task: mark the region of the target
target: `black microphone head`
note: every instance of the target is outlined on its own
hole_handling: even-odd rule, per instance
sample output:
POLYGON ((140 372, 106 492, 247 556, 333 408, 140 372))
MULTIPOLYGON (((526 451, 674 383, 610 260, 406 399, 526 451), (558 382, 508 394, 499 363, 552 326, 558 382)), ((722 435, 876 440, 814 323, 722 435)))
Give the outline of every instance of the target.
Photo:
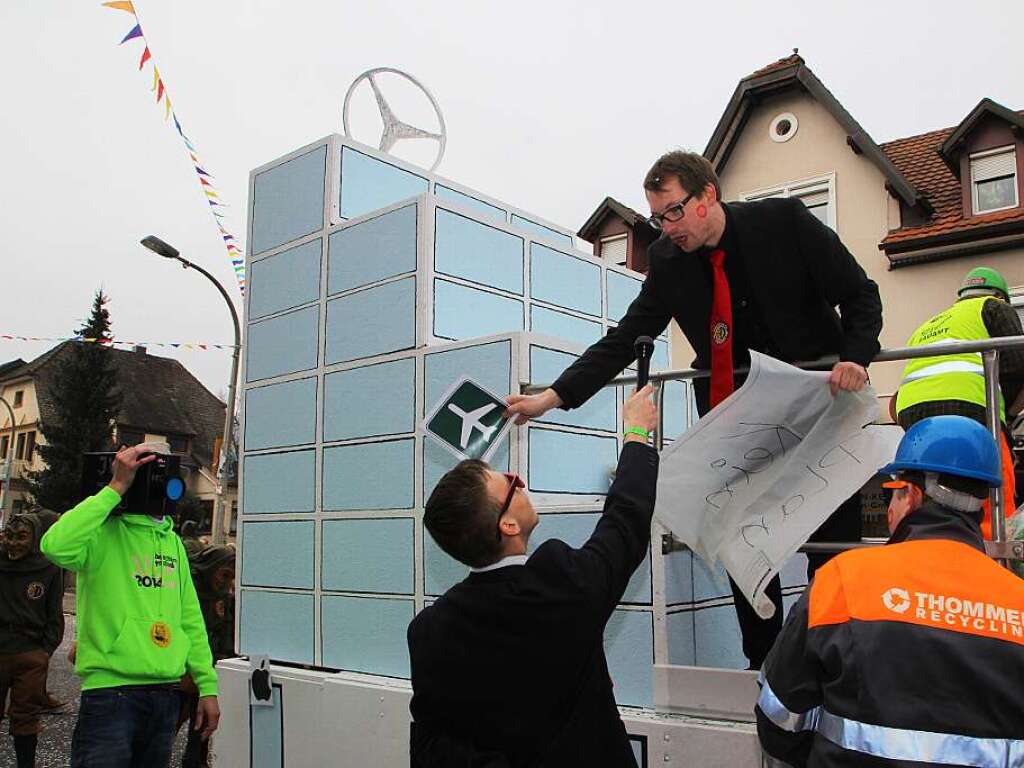
POLYGON ((634 350, 638 360, 644 359, 648 359, 653 355, 654 347, 654 342, 652 338, 648 336, 638 336, 635 341, 634 346, 634 350))
POLYGON ((640 336, 635 339, 634 347, 637 363, 638 380, 637 389, 641 389, 646 386, 649 380, 649 368, 654 349, 654 341, 648 336, 640 336))

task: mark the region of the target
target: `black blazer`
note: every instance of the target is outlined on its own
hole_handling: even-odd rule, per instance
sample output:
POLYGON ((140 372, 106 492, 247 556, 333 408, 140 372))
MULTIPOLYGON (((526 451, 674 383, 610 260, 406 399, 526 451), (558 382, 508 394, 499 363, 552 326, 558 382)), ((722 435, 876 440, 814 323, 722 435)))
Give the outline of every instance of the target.
POLYGON ((648 551, 659 456, 651 447, 634 442, 625 444, 602 514, 590 539, 578 550, 558 540, 548 540, 525 563, 470 575, 414 618, 408 629, 413 695, 410 706, 412 715, 411 752, 413 767, 554 766, 636 766, 614 699, 603 646, 603 631, 631 576, 648 551))
MULTIPOLYGON (((724 203, 743 259, 751 299, 773 344, 772 354, 788 362, 807 361, 829 354, 867 366, 880 349, 878 338, 882 325, 882 307, 877 287, 831 229, 815 218, 797 198, 783 198, 744 203, 724 203)), ((596 342, 552 384, 567 408, 578 407, 635 359, 633 347, 637 335, 658 336, 674 317, 696 352, 693 368, 710 368, 709 318, 713 299, 709 279, 699 260, 703 255, 684 253, 664 235, 648 248, 649 271, 640 293, 617 326, 596 342)))

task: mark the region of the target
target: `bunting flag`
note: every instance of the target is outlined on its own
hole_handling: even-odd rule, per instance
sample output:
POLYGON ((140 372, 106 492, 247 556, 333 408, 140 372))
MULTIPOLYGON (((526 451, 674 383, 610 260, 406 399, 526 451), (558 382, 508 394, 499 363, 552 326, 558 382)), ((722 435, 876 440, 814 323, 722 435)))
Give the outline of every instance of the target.
MULTIPOLYGON (((211 174, 204 169, 195 146, 185 133, 178 116, 173 108, 167 87, 153 59, 152 52, 142 28, 134 3, 128 0, 116 0, 109 2, 102 2, 102 6, 131 14, 135 22, 134 26, 119 43, 123 44, 137 38, 142 40, 144 48, 140 58, 138 67, 141 72, 148 62, 152 66, 153 75, 151 89, 156 95, 156 103, 164 105, 164 121, 173 118, 174 128, 184 144, 212 216, 224 242, 227 255, 237 279, 240 291, 244 295, 246 278, 244 258, 242 251, 236 245, 237 240, 226 228, 223 220, 225 215, 217 208, 227 207, 213 183, 211 174)), ((122 342, 128 344, 133 342, 122 342)))
POLYGON ((121 44, 135 38, 142 37, 141 25, 138 24, 122 39, 121 44))
POLYGON ((10 334, 0 334, 1 341, 52 342, 77 341, 87 343, 98 343, 110 346, 126 346, 133 347, 137 346, 182 349, 190 351, 233 350, 236 346, 232 344, 218 344, 207 342, 170 342, 136 341, 100 338, 91 338, 79 336, 53 337, 26 336, 10 334))

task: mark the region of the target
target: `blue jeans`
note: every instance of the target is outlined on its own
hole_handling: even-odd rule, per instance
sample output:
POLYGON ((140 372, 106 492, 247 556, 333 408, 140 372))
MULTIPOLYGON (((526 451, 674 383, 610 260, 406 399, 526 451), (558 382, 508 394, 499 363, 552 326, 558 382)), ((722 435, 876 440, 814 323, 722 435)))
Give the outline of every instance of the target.
POLYGON ((126 688, 94 689, 82 693, 79 714, 72 739, 71 768, 166 768, 169 764, 181 702, 180 693, 174 688, 126 688))

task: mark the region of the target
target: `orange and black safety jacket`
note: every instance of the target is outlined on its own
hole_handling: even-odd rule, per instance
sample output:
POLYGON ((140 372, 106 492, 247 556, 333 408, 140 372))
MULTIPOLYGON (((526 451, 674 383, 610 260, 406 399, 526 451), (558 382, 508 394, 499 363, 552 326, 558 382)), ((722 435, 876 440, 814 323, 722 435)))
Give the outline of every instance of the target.
POLYGON ((1024 582, 985 555, 978 521, 971 516, 928 501, 902 521, 887 546, 843 553, 819 569, 811 585, 791 611, 761 673, 761 695, 756 708, 759 735, 766 752, 794 766, 983 766, 993 768, 1024 767, 1024 582))

